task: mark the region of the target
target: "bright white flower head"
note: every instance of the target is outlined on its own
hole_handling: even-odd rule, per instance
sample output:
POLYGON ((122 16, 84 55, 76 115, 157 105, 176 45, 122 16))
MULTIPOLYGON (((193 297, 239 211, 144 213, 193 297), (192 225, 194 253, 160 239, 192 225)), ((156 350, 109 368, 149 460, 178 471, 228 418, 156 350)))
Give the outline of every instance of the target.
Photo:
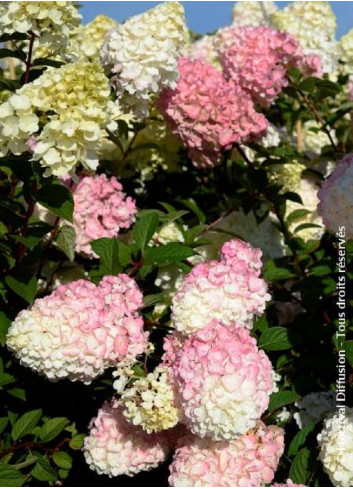
POLYGON ((140 426, 148 433, 158 432, 176 426, 179 421, 180 414, 174 403, 175 394, 173 388, 168 379, 168 366, 158 367, 146 377, 140 378, 134 382, 132 386, 126 389, 121 396, 121 401, 124 408, 123 414, 131 424, 140 426))
POLYGON ((325 421, 323 429, 318 436, 318 440, 320 448, 319 458, 323 464, 325 472, 327 473, 333 485, 337 487, 351 487, 353 484, 353 408, 346 407, 346 412, 340 416, 340 413, 336 413, 325 421))
POLYGON ((283 31, 289 32, 296 38, 307 55, 314 54, 320 56, 322 64, 323 71, 329 73, 336 71, 338 66, 339 50, 337 41, 335 40, 336 22, 336 18, 328 1, 312 1, 310 2, 292 2, 283 9, 281 9, 271 15, 271 21, 275 27, 283 31))
POLYGON ((271 14, 275 13, 278 9, 273 1, 242 1, 234 3, 232 14, 233 25, 242 26, 259 26, 257 25, 271 26, 271 19, 270 21, 271 14))
POLYGON ((352 74, 353 70, 353 28, 348 33, 341 37, 339 42, 340 56, 340 60, 344 62, 343 71, 346 74, 352 74))
POLYGON ((138 116, 145 116, 148 112, 148 108, 151 95, 156 95, 165 87, 174 87, 178 77, 178 69, 177 60, 186 44, 188 39, 188 34, 185 22, 184 10, 180 2, 164 2, 145 13, 131 18, 108 33, 101 51, 101 61, 107 72, 112 72, 114 76, 111 81, 117 92, 119 105, 128 109, 133 109, 138 116))
POLYGON ((166 459, 172 445, 172 439, 177 435, 171 436, 170 432, 149 435, 140 428, 130 424, 123 415, 123 408, 118 401, 114 400, 104 403, 97 416, 90 422, 90 434, 85 438, 83 451, 86 461, 90 468, 99 474, 103 474, 113 477, 121 475, 133 476, 142 471, 148 471, 156 467, 166 459))
POLYGON ((308 394, 301 399, 295 402, 295 406, 300 410, 293 415, 300 429, 305 427, 320 420, 328 413, 334 409, 336 405, 334 391, 330 391, 326 392, 313 392, 308 394))
POLYGON ((339 161, 335 170, 323 184, 318 194, 320 199, 319 212, 327 228, 333 231, 337 231, 339 226, 345 226, 345 231, 347 239, 353 239, 353 196, 352 192, 353 176, 353 155, 349 154, 339 161))
POLYGON ((33 33, 36 37, 35 46, 37 41, 47 47, 65 49, 68 43, 70 33, 79 25, 81 18, 77 11, 76 2, 66 1, 13 1, 9 2, 1 2, 0 7, 0 32, 7 34, 19 33, 26 34, 33 33))
POLYGON ((74 381, 79 380, 88 384, 106 369, 120 364, 127 365, 134 363, 137 355, 142 354, 147 348, 147 333, 143 331, 143 318, 137 313, 142 304, 142 295, 133 279, 122 274, 117 276, 105 276, 98 286, 86 280, 79 280, 60 286, 48 296, 36 300, 31 308, 20 312, 9 329, 7 336, 7 345, 15 354, 22 364, 54 381, 64 378, 74 381))

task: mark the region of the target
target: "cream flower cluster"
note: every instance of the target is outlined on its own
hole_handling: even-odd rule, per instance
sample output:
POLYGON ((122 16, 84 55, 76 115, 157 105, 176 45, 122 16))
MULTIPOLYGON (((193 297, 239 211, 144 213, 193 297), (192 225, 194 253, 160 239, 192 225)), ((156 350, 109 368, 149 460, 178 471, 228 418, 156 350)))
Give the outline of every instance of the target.
POLYGON ((307 55, 319 55, 321 60, 323 71, 329 73, 336 71, 338 64, 339 53, 338 44, 335 39, 336 23, 336 19, 329 2, 325 1, 315 1, 313 2, 292 2, 283 9, 281 9, 271 15, 271 21, 276 28, 290 33, 296 38, 307 55))
POLYGON ((275 388, 273 373, 271 363, 265 353, 257 348, 255 339, 251 337, 248 331, 238 324, 226 326, 214 319, 205 327, 186 340, 181 348, 177 353, 175 362, 171 368, 172 373, 171 380, 177 392, 176 404, 180 407, 182 414, 182 420, 193 433, 201 437, 209 437, 215 440, 224 440, 235 439, 255 426, 256 422, 268 407, 269 397, 275 388))
POLYGON ((254 249, 248 244, 239 240, 233 240, 224 244, 219 261, 211 261, 197 265, 186 277, 173 298, 172 309, 172 323, 176 330, 185 334, 190 334, 204 327, 206 323, 212 319, 216 319, 223 323, 228 325, 236 323, 250 329, 254 317, 263 313, 267 301, 271 299, 267 291, 267 285, 259 276, 262 264, 261 259, 262 252, 258 249, 254 249))
POLYGON ((328 475, 333 485, 337 487, 351 487, 353 484, 353 408, 346 407, 345 414, 339 412, 327 419, 321 432, 318 436, 318 440, 320 448, 319 458, 323 465, 325 471, 328 475))
POLYGON ((65 49, 68 43, 70 33, 79 25, 81 18, 77 11, 76 2, 66 1, 13 1, 9 2, 1 2, 0 7, 0 32, 7 34, 19 33, 26 34, 34 33, 39 42, 47 47, 65 49))
POLYGON ((335 409, 336 404, 334 391, 329 391, 325 392, 313 392, 308 394, 301 399, 295 402, 294 405, 300 410, 293 415, 300 429, 301 429, 313 423, 320 421, 324 415, 335 409))
POLYGON ((132 386, 126 389, 121 396, 121 401, 124 408, 123 414, 134 426, 139 425, 148 433, 158 432, 164 430, 174 427, 179 421, 179 412, 174 403, 174 394, 173 389, 168 379, 168 366, 157 367, 157 368, 145 377, 140 378, 134 382, 132 386))
POLYGON ((252 101, 239 86, 226 80, 223 75, 213 66, 206 63, 200 59, 194 60, 186 58, 180 58, 179 62, 180 76, 175 90, 167 89, 163 91, 157 104, 158 108, 170 125, 174 134, 180 138, 188 150, 188 155, 194 165, 199 168, 209 168, 221 164, 223 151, 231 148, 232 144, 259 137, 266 131, 267 121, 263 115, 255 111, 252 101))
POLYGON ((259 421, 254 429, 243 435, 236 440, 217 442, 207 439, 202 439, 188 435, 180 439, 170 469, 169 485, 173 487, 260 487, 272 481, 284 448, 284 433, 282 429, 276 426, 267 426, 259 421))
POLYGON ((232 14, 232 24, 238 26, 257 26, 261 25, 266 26, 271 26, 271 15, 277 11, 278 9, 273 1, 268 1, 264 2, 260 1, 239 1, 234 4, 232 14))
POLYGON ((101 51, 101 61, 107 72, 113 73, 111 82, 117 92, 118 102, 120 106, 128 110, 133 110, 139 117, 147 115, 151 96, 156 95, 165 87, 174 87, 178 77, 178 71, 177 60, 188 42, 188 33, 184 16, 184 10, 181 3, 175 1, 163 3, 144 13, 131 18, 108 33, 101 51))
POLYGON ((3 147, 2 156, 10 151, 15 154, 20 154, 26 150, 26 143, 32 134, 36 134, 35 141, 31 143, 34 152, 33 159, 39 160, 42 166, 46 168, 46 175, 64 176, 74 171, 75 166, 80 163, 87 169, 96 169, 98 162, 97 151, 99 147, 101 136, 101 131, 108 125, 109 99, 110 92, 108 82, 98 63, 78 62, 69 64, 57 69, 49 69, 32 83, 25 85, 0 106, 0 138, 3 147), (37 135, 39 122, 44 123, 44 129, 37 135), (39 118, 38 113, 42 111, 43 115, 39 118))
POLYGON ((120 182, 114 177, 109 178, 104 174, 93 176, 85 176, 76 184, 72 187, 74 200, 74 204, 73 225, 76 232, 75 249, 77 253, 82 253, 92 258, 98 258, 90 246, 91 241, 104 237, 113 237, 118 235, 121 230, 129 228, 135 221, 135 215, 137 211, 135 203, 131 197, 127 197, 120 182))
POLYGON ((94 20, 85 25, 80 26, 72 36, 69 50, 79 57, 88 58, 92 60, 98 60, 100 55, 100 51, 102 47, 106 34, 112 29, 117 27, 118 23, 111 18, 104 15, 98 15, 94 20))
POLYGON ((113 477, 121 475, 133 476, 142 471, 147 471, 156 467, 166 459, 172 445, 171 441, 173 437, 170 432, 149 435, 141 429, 130 424, 123 415, 123 408, 118 401, 105 402, 96 416, 91 422, 89 435, 85 438, 83 451, 86 461, 90 468, 99 474, 103 474, 113 477))
POLYGON ((36 300, 31 308, 20 312, 9 329, 7 337, 7 345, 15 354, 22 364, 54 381, 63 378, 82 381, 88 383, 109 367, 120 364, 130 364, 134 362, 137 355, 142 354, 147 348, 147 334, 143 330, 143 319, 138 315, 138 310, 142 305, 142 295, 135 281, 126 275, 122 274, 117 276, 105 276, 98 286, 86 280, 79 280, 59 287, 48 296, 36 300))
POLYGON ((319 207, 319 213, 322 217, 327 228, 333 231, 337 231, 339 226, 345 226, 345 230, 347 239, 353 239, 353 218, 352 220, 353 206, 352 186, 353 180, 353 155, 349 154, 339 161, 335 170, 323 184, 319 192, 318 196, 320 200, 319 207))
POLYGON ((340 61, 344 62, 343 71, 346 74, 351 75, 353 71, 353 28, 348 33, 341 37, 339 42, 340 56, 340 61))
POLYGON ((153 235, 150 245, 157 246, 166 244, 172 242, 180 242, 180 243, 184 242, 184 237, 182 232, 178 226, 175 221, 173 221, 161 227, 161 229, 153 235))
POLYGON ((303 178, 300 183, 300 187, 294 190, 294 191, 300 195, 303 204, 287 200, 286 217, 292 212, 301 209, 309 210, 309 213, 302 217, 296 219, 289 225, 289 230, 305 241, 314 240, 320 240, 324 233, 323 221, 318 212, 319 199, 318 194, 319 189, 315 183, 309 179, 303 178), (314 226, 296 230, 298 226, 307 224, 313 225, 314 226))

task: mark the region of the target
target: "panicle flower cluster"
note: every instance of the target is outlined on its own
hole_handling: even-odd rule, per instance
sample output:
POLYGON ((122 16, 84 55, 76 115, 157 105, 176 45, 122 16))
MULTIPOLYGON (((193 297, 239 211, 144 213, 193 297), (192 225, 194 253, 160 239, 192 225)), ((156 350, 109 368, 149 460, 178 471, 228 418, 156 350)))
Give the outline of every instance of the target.
POLYGON ((84 441, 84 456, 90 468, 98 473, 114 477, 121 475, 133 476, 142 471, 147 471, 156 467, 166 459, 172 445, 171 441, 173 437, 169 431, 161 433, 148 435, 141 428, 131 425, 123 415, 123 408, 118 401, 114 400, 109 402, 105 402, 99 411, 97 417, 91 421, 89 434, 84 441))
POLYGON ((70 34, 79 24, 81 20, 81 15, 77 12, 76 2, 66 1, 12 1, 10 2, 1 2, 0 7, 0 32, 7 34, 21 33, 22 34, 34 34, 40 44, 57 49, 64 50, 67 46, 70 34))
POLYGON ((98 162, 97 151, 99 147, 101 136, 101 131, 108 125, 109 99, 110 91, 108 81, 98 63, 79 62, 68 64, 56 69, 49 69, 33 82, 25 85, 0 106, 0 139, 2 148, 1 155, 5 155, 10 151, 14 154, 22 154, 27 148, 26 142, 30 140, 30 147, 34 148, 33 159, 39 160, 42 166, 46 168, 46 175, 64 176, 73 171, 78 162, 88 169, 96 169, 98 162), (40 121, 44 126, 43 130, 37 135, 40 121), (29 139, 35 133, 35 141, 29 139))
POLYGON ((267 408, 270 394, 275 390, 274 378, 271 363, 265 353, 257 348, 255 339, 251 337, 248 331, 239 324, 227 326, 214 319, 205 327, 186 340, 181 348, 176 354, 176 361, 171 367, 171 382, 175 386, 177 406, 181 409, 183 423, 195 434, 201 437, 209 437, 215 440, 226 440, 235 439, 255 426, 256 422, 267 408))
POLYGON ((251 328, 254 317, 263 313, 266 303, 270 298, 265 281, 259 277, 262 265, 261 256, 261 251, 240 240, 233 240, 223 245, 219 261, 211 261, 197 265, 186 277, 173 298, 172 311, 172 323, 176 330, 185 334, 190 334, 204 327, 206 323, 212 319, 216 319, 227 325, 236 324, 247 328, 251 328))
POLYGON ((193 60, 186 58, 180 58, 179 63, 180 76, 175 90, 167 89, 163 91, 157 105, 171 127, 174 134, 179 137, 188 149, 188 155, 196 167, 201 168, 213 167, 221 163, 222 151, 230 148, 233 143, 249 140, 250 138, 262 136, 267 127, 267 121, 263 115, 256 112, 251 100, 239 87, 231 82, 226 81, 222 74, 214 67, 199 59, 193 60))
POLYGON ((237 26, 270 26, 271 22, 270 18, 272 14, 279 10, 273 1, 268 1, 264 2, 260 1, 239 1, 234 4, 232 14, 232 25, 237 26))
POLYGON ((300 187, 294 190, 301 198, 303 204, 291 201, 287 201, 286 212, 286 216, 295 211, 301 209, 308 210, 307 214, 299 218, 297 218, 289 225, 289 231, 306 241, 313 240, 320 240, 324 233, 323 221, 318 212, 319 199, 318 194, 319 190, 315 182, 307 178, 303 178, 300 183, 300 187), (298 227, 305 224, 311 225, 313 226, 297 230, 298 227))
POLYGON ((336 18, 328 1, 313 1, 309 2, 292 2, 284 8, 279 10, 271 15, 271 21, 274 26, 282 31, 288 32, 294 36, 300 44, 306 55, 317 55, 320 57, 322 66, 324 72, 331 73, 337 70, 339 54, 338 44, 335 39, 336 23, 336 18))
POLYGON ((319 59, 311 58, 305 59, 298 43, 293 36, 285 32, 281 33, 274 29, 265 26, 249 27, 235 27, 222 28, 215 38, 215 44, 221 63, 226 78, 239 86, 252 97, 254 101, 262 106, 267 107, 274 103, 276 99, 288 82, 286 75, 287 69, 291 67, 301 67, 310 74, 321 71, 319 59))
POLYGON ((97 286, 86 280, 80 280, 60 286, 48 296, 36 300, 31 308, 20 312, 9 329, 7 337, 7 346, 12 350, 23 365, 31 368, 41 374, 45 374, 51 380, 58 380, 62 378, 68 378, 73 381, 78 380, 88 383, 103 372, 106 368, 114 366, 118 363, 126 364, 133 363, 137 355, 142 354, 147 348, 147 334, 143 330, 143 319, 138 315, 138 310, 142 305, 142 295, 135 281, 123 273, 117 276, 105 276, 97 286))
POLYGON ((80 26, 73 35, 71 41, 70 50, 75 55, 79 57, 93 59, 98 61, 99 59, 100 53, 106 34, 112 29, 117 27, 118 23, 113 19, 104 15, 97 15, 94 20, 85 25, 80 26))
POLYGON ((126 389, 121 396, 121 401, 124 408, 123 415, 134 425, 139 425, 148 433, 158 432, 176 426, 179 420, 179 412, 174 403, 174 391, 168 379, 168 366, 162 366, 157 368, 151 373, 135 381, 132 386, 126 389))
POLYGON ((178 70, 177 61, 188 41, 188 33, 185 21, 183 6, 177 1, 163 3, 144 13, 131 18, 108 33, 101 51, 101 61, 107 72, 113 73, 111 82, 117 92, 118 102, 121 107, 135 112, 136 116, 143 117, 147 115, 151 96, 156 95, 165 87, 174 87, 178 77, 178 70))
POLYGON ((93 176, 85 176, 80 179, 79 183, 73 186, 74 206, 73 224, 76 234, 75 248, 76 252, 84 254, 92 258, 99 258, 93 251, 90 242, 103 237, 113 237, 118 235, 121 230, 129 228, 135 222, 135 215, 137 211, 135 201, 130 197, 126 197, 122 186, 114 176, 109 178, 104 174, 93 176))
POLYGON ((306 395, 301 399, 295 402, 294 405, 300 410, 293 415, 300 429, 301 429, 319 421, 323 418, 325 414, 329 413, 335 409, 336 403, 334 391, 328 391, 326 392, 313 392, 306 395))
POLYGON ((347 74, 351 75, 353 71, 353 28, 348 33, 341 37, 340 42, 339 40, 340 59, 344 64, 342 68, 343 72, 347 74))
POLYGON ((351 190, 353 182, 353 155, 349 154, 339 161, 335 170, 323 184, 319 191, 318 196, 320 201, 319 206, 319 213, 322 217, 327 228, 333 231, 337 231, 339 226, 345 226, 346 238, 353 239, 353 222, 352 218, 353 208, 353 195, 351 190))
POLYGON ((302 484, 298 484, 294 483, 291 479, 286 479, 288 480, 284 483, 275 483, 274 482, 273 487, 308 487, 302 484))
MULTIPOLYGON (((304 151, 310 156, 317 156, 321 155, 321 152, 324 147, 330 144, 330 141, 326 133, 322 131, 321 124, 316 121, 311 120, 305 122, 302 127, 303 147, 304 151)), ((331 129, 330 133, 334 142, 338 142, 334 131, 331 129)))
POLYGON ((345 415, 339 412, 333 415, 325 421, 324 426, 321 432, 318 436, 318 440, 320 448, 319 458, 323 465, 325 471, 328 475, 333 485, 337 487, 351 487, 353 484, 353 408, 346 407, 345 415))
POLYGON ((188 435, 180 439, 170 469, 169 485, 173 487, 259 487, 271 482, 284 448, 284 433, 282 429, 276 426, 267 426, 259 420, 255 428, 235 440, 229 441, 216 442, 209 439, 202 439, 188 435))

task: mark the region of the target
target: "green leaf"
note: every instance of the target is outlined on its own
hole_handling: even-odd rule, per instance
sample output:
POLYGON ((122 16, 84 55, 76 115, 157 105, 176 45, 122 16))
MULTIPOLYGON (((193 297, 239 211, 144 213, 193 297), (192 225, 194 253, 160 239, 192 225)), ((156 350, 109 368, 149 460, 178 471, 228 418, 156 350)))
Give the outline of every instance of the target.
POLYGON ((310 211, 309 211, 305 209, 298 209, 290 213, 286 219, 287 223, 289 224, 310 214, 310 211))
POLYGON ((309 77, 305 79, 299 84, 298 89, 301 91, 311 94, 315 91, 317 78, 309 77))
POLYGON ((32 431, 37 425, 42 415, 42 409, 30 411, 21 416, 15 423, 12 429, 11 435, 13 440, 15 441, 32 432, 32 431))
POLYGON ((35 297, 37 290, 37 281, 36 277, 24 277, 21 279, 17 279, 11 276, 6 276, 5 279, 6 284, 18 295, 24 299, 29 303, 32 303, 35 297))
POLYGON ((50 184, 44 186, 37 191, 36 198, 37 201, 56 215, 71 222, 72 222, 72 219, 74 207, 73 197, 71 191, 63 185, 54 184, 50 184))
POLYGON ((129 246, 124 243, 120 241, 117 241, 119 250, 118 253, 119 259, 119 263, 123 266, 124 266, 128 265, 131 261, 131 250, 130 246, 129 246))
POLYGON ((157 294, 152 294, 144 296, 143 300, 144 304, 144 307, 149 307, 160 302, 162 302, 165 295, 164 293, 155 293, 157 294))
POLYGON ((40 458, 39 458, 35 466, 31 472, 31 475, 35 478, 40 481, 47 482, 52 482, 56 481, 58 477, 57 473, 51 465, 47 457, 42 457, 40 458))
POLYGON ((120 272, 119 255, 119 246, 116 238, 101 238, 90 243, 94 252, 100 257, 101 261, 102 270, 104 274, 110 274, 115 275, 120 272))
POLYGON ((8 389, 7 392, 8 394, 13 396, 14 397, 23 401, 26 401, 26 394, 25 390, 21 388, 16 387, 14 388, 8 389))
POLYGON ((298 394, 292 391, 279 391, 281 392, 276 392, 272 394, 270 398, 270 402, 268 408, 269 412, 272 412, 286 405, 291 404, 297 400, 301 398, 302 397, 298 394))
POLYGON ((305 484, 308 478, 309 474, 310 451, 306 448, 303 448, 297 455, 294 460, 290 470, 289 477, 293 482, 300 484, 305 484))
POLYGON ((61 227, 58 235, 56 239, 56 243, 59 249, 64 252, 64 254, 68 257, 70 261, 73 261, 75 256, 75 245, 76 233, 74 227, 65 225, 61 227))
POLYGON ((300 338, 298 333, 292 331, 284 327, 271 327, 263 332, 260 337, 258 341, 258 347, 268 351, 276 351, 288 349, 300 343, 300 338))
POLYGON ((11 49, 2 48, 4 49, 0 49, 0 59, 7 58, 15 58, 20 60, 24 62, 25 60, 22 53, 21 55, 21 53, 11 49))
POLYGON ((295 436, 291 442, 288 449, 288 456, 292 456, 295 455, 305 442, 307 437, 315 428, 315 424, 309 424, 311 425, 307 426, 301 430, 295 436))
POLYGON ((45 443, 52 440, 53 439, 60 434, 68 423, 70 421, 66 418, 62 417, 56 417, 58 418, 54 418, 47 420, 41 428, 41 440, 45 443))
POLYGON ((8 418, 6 417, 1 417, 0 420, 0 433, 2 433, 6 427, 8 423, 8 418))
POLYGON ((179 262, 195 254, 195 251, 191 248, 181 244, 177 243, 169 243, 162 246, 150 248, 146 250, 145 255, 145 264, 151 263, 161 265, 167 265, 179 262))
POLYGON ((206 221, 206 216, 193 199, 189 198, 191 199, 176 199, 179 203, 183 204, 186 208, 190 209, 198 218, 200 222, 204 224, 206 221))
POLYGON ((37 223, 29 226, 28 231, 25 237, 18 235, 11 235, 12 238, 21 243, 31 250, 33 250, 36 245, 44 238, 46 234, 50 232, 54 228, 46 223, 37 223))
POLYGON ((11 320, 7 317, 3 311, 0 311, 0 343, 3 347, 4 346, 6 342, 6 338, 7 332, 11 324, 11 320))
POLYGON ((156 212, 152 212, 142 216, 135 225, 133 229, 134 237, 134 241, 137 246, 140 250, 144 250, 150 241, 153 235, 156 231, 159 223, 159 217, 156 212))
POLYGON ((83 443, 86 435, 84 434, 78 434, 71 439, 69 443, 70 448, 71 448, 74 450, 81 450, 82 446, 83 448, 83 443))
POLYGON ((279 280, 284 280, 290 278, 294 276, 294 273, 290 270, 276 265, 276 263, 272 260, 268 260, 264 268, 263 276, 265 281, 270 282, 276 281, 279 280))
POLYGON ((55 452, 53 456, 53 460, 57 466, 63 469, 70 469, 72 466, 72 457, 67 453, 63 451, 57 451, 59 452, 55 452))
POLYGON ((60 61, 46 58, 36 58, 32 64, 34 66, 48 66, 56 68, 60 68, 64 63, 60 61))
POLYGON ((18 487, 22 486, 26 479, 26 477, 22 475, 20 471, 14 467, 10 465, 4 464, 0 464, 0 487, 18 487))
POLYGON ((351 366, 353 366, 353 340, 349 340, 351 341, 345 341, 344 343, 344 347, 346 355, 346 357, 351 366))

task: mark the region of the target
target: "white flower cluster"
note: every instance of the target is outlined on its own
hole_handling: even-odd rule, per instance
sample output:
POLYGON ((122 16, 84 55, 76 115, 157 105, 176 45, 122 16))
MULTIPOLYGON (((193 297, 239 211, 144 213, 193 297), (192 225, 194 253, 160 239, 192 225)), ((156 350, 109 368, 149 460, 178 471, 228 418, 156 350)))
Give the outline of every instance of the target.
POLYGON ((121 401, 124 408, 123 415, 134 425, 139 425, 149 434, 174 427, 179 422, 179 411, 174 405, 174 399, 175 395, 172 387, 168 379, 168 367, 158 367, 151 373, 135 381, 132 386, 124 391, 121 397, 121 401))
POLYGON ((64 176, 72 172, 78 163, 91 170, 96 169, 98 162, 97 152, 101 138, 101 131, 109 124, 108 115, 110 104, 109 97, 110 93, 108 81, 98 63, 82 62, 78 62, 65 65, 57 69, 49 69, 33 82, 25 85, 0 106, 0 140, 2 149, 0 155, 5 156, 9 151, 17 155, 26 151, 31 134, 35 135, 31 145, 33 149, 33 159, 40 161, 41 165, 46 168, 46 175, 64 176), (43 130, 38 134, 40 122, 45 124, 43 130), (44 113, 40 119, 38 112, 44 113))
POLYGON ((308 394, 301 399, 295 402, 295 406, 300 410, 293 415, 300 429, 301 429, 311 424, 319 421, 328 413, 334 409, 336 404, 334 391, 329 391, 325 392, 313 392, 308 394))
POLYGON ((176 223, 173 221, 161 227, 161 229, 153 235, 150 245, 158 246, 173 242, 180 242, 180 243, 184 242, 184 237, 182 232, 176 223))
POLYGON ((322 431, 318 436, 318 440, 320 448, 319 458, 322 462, 325 470, 334 486, 339 487, 352 487, 353 483, 353 408, 346 407, 346 412, 342 413, 338 412, 326 420, 322 431))
POLYGON ((339 43, 340 55, 340 59, 344 64, 342 69, 345 74, 352 74, 353 70, 353 28, 348 33, 341 37, 339 43))
POLYGON ((159 93, 162 88, 175 86, 178 76, 178 70, 177 61, 187 43, 188 33, 185 22, 183 6, 178 2, 171 1, 158 5, 149 11, 131 18, 108 33, 101 51, 101 61, 107 72, 114 73, 111 82, 116 89, 119 105, 127 110, 132 109, 139 116, 145 116, 148 112, 150 97, 159 93))
POLYGON ((279 10, 271 15, 271 21, 275 27, 283 31, 287 31, 296 38, 307 55, 314 54, 319 55, 321 59, 323 71, 329 73, 336 71, 338 66, 339 50, 337 41, 335 39, 336 19, 328 1, 313 1, 311 2, 292 2, 283 9, 279 10))
POLYGON ((273 1, 265 1, 267 2, 259 1, 239 1, 234 4, 232 14, 232 24, 238 26, 257 26, 262 25, 267 26, 271 26, 270 16, 278 10, 277 7, 273 1))
POLYGON ((64 49, 67 45, 70 33, 74 29, 79 25, 81 18, 77 11, 76 2, 66 1, 11 1, 11 2, 0 2, 0 32, 7 34, 19 33, 26 34, 32 33, 37 37, 39 42, 47 48, 64 49))

